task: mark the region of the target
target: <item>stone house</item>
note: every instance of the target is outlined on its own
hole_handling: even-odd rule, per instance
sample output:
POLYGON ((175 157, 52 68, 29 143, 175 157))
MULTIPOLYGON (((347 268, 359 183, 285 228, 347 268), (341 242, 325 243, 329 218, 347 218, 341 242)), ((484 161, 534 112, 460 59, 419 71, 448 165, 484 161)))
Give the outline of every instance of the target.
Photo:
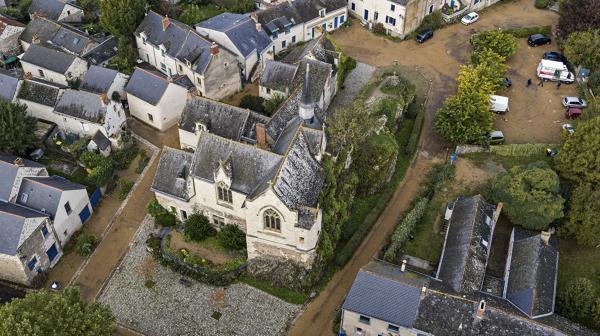
POLYGON ((129 76, 112 69, 109 69, 101 66, 91 65, 83 78, 79 87, 80 90, 86 91, 97 94, 105 94, 110 100, 116 98, 115 94, 117 94, 119 98, 115 100, 124 100, 126 97, 125 87, 129 79, 129 76))
POLYGON ((58 239, 47 215, 16 204, 0 201, 0 279, 27 286, 39 285, 44 271, 53 267, 62 255, 62 249, 58 243, 58 239))
POLYGON ((260 67, 260 63, 266 59, 272 59, 273 55, 271 51, 272 42, 268 35, 263 31, 261 25, 255 22, 249 15, 229 13, 224 13, 201 22, 196 25, 196 31, 205 38, 210 39, 227 49, 235 53, 238 58, 244 80, 248 81, 255 70, 260 67))
POLYGON ((129 111, 132 116, 149 125, 161 131, 164 131, 178 123, 188 95, 188 88, 179 83, 177 79, 170 78, 160 73, 139 68, 136 68, 129 81, 125 89, 129 106, 129 111))
POLYGON ((296 64, 289 64, 277 61, 266 61, 264 64, 264 68, 259 83, 259 96, 266 100, 270 99, 275 95, 279 95, 284 97, 288 97, 291 89, 293 89, 294 78, 296 78, 296 74, 299 66, 296 64))
POLYGON ((238 57, 232 52, 212 41, 205 39, 192 28, 182 23, 149 11, 134 33, 140 59, 147 62, 160 71, 170 77, 185 75, 194 86, 198 94, 216 100, 224 98, 241 90, 242 85, 241 72, 238 63, 238 57))
POLYGON ((84 13, 83 9, 76 5, 75 1, 67 0, 33 0, 28 10, 31 18, 38 16, 43 16, 55 21, 64 22, 71 22, 75 23, 82 22, 84 17, 84 13))
POLYGON ((73 55, 39 45, 33 44, 26 51, 21 58, 21 62, 26 78, 36 78, 66 86, 71 82, 77 81, 81 79, 87 70, 87 62, 81 58, 73 55))
POLYGON ((345 23, 348 18, 347 2, 343 0, 297 0, 293 1, 284 1, 277 4, 266 9, 258 11, 253 18, 262 25, 264 30, 271 38, 273 42, 273 53, 276 54, 299 42, 308 41, 322 35, 325 31, 330 32, 336 30, 345 23))
POLYGON ((314 103, 310 101, 310 73, 307 73, 305 87, 289 97, 271 119, 234 109, 230 109, 208 100, 190 103, 184 113, 180 127, 189 133, 192 125, 197 140, 194 153, 167 148, 161 156, 152 188, 160 204, 176 213, 183 221, 190 213, 201 212, 209 218, 215 227, 219 228, 226 224, 238 225, 246 234, 248 257, 251 262, 259 263, 263 261, 292 262, 304 268, 312 266, 321 229, 322 211, 319 207, 318 198, 324 183, 324 178, 321 160, 325 150, 326 142, 323 130, 324 112, 314 103))
POLYGON ((19 38, 20 34, 24 31, 25 25, 18 21, 7 18, 0 15, 0 59, 4 60, 5 59, 11 56, 15 56, 21 53, 21 50, 19 42, 19 38))

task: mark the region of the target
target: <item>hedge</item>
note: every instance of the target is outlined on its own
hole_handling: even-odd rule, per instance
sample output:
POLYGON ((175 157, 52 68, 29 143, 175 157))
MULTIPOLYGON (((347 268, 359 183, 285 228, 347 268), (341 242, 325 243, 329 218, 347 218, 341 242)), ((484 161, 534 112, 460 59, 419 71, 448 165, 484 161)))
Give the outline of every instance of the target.
POLYGON ((548 7, 550 3, 550 1, 548 0, 535 0, 534 5, 536 8, 540 9, 544 9, 548 7))
POLYGON ((504 32, 512 35, 518 38, 526 38, 534 34, 539 34, 550 35, 552 32, 552 27, 549 25, 545 26, 539 26, 519 28, 512 28, 500 29, 504 32))
POLYGON ((529 156, 543 154, 548 147, 554 147, 550 144, 511 144, 509 145, 499 145, 490 147, 490 152, 502 156, 529 156))
POLYGON ((420 107, 417 111, 411 134, 407 144, 405 148, 405 153, 410 154, 415 153, 417 148, 420 137, 421 131, 424 121, 425 111, 420 107))
POLYGON ((428 197, 421 197, 413 208, 402 220, 399 225, 397 225, 391 238, 391 242, 384 255, 384 259, 389 262, 393 262, 396 258, 396 255, 402 245, 409 237, 415 226, 419 222, 423 215, 429 201, 428 197))

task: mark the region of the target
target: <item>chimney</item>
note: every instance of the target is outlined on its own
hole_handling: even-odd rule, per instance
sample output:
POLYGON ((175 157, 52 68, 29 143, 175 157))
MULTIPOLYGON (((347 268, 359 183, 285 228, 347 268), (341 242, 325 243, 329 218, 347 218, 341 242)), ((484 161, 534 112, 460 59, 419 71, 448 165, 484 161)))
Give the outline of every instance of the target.
POLYGON ((32 34, 31 43, 34 44, 39 44, 41 42, 38 34, 32 34))
POLYGON ((306 63, 306 70, 303 89, 299 106, 299 114, 301 118, 305 121, 312 122, 314 115, 314 105, 311 101, 310 94, 310 63, 306 63))
POLYGON ((250 14, 250 18, 256 23, 260 23, 258 22, 258 18, 256 12, 254 12, 250 14))
POLYGON ((162 27, 164 32, 167 28, 168 28, 170 24, 170 20, 169 20, 168 16, 166 16, 162 18, 161 23, 162 21, 162 27))
POLYGON ((211 55, 213 55, 213 56, 218 54, 219 52, 219 48, 217 44, 218 43, 213 42, 211 45, 210 49, 211 51, 211 55))
POLYGON ((476 314, 477 318, 483 318, 485 312, 486 304, 485 300, 481 300, 478 305, 477 308, 476 314))
POLYGON ((256 23, 256 29, 259 33, 262 29, 262 27, 260 23, 256 23))
POLYGON ((403 258, 401 268, 401 272, 405 272, 406 271, 406 267, 407 261, 408 260, 404 259, 403 258))
POLYGON ((551 237, 551 235, 555 232, 554 228, 550 228, 546 231, 542 231, 540 235, 542 241, 545 245, 549 245, 549 241, 551 237))
POLYGON ((108 97, 106 93, 102 93, 100 96, 100 99, 104 106, 106 106, 107 105, 109 101, 108 97))
POLYGON ((22 158, 18 157, 14 160, 14 164, 21 167, 24 166, 24 163, 22 158))
POLYGON ((264 124, 260 123, 256 123, 256 136, 257 146, 262 149, 266 149, 267 148, 266 137, 266 128, 264 124))

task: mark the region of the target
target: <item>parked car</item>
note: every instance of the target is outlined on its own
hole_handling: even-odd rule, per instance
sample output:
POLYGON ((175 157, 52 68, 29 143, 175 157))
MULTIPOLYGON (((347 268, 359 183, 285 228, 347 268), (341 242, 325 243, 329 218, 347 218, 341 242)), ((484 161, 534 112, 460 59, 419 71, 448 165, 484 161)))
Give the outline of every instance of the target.
POLYGON ((479 17, 479 16, 476 12, 472 12, 466 15, 461 19, 461 23, 468 25, 478 21, 479 17))
POLYGON ((542 58, 546 60, 556 61, 565 63, 566 62, 566 58, 562 53, 554 51, 550 51, 544 53, 542 58))
POLYGON ((490 109, 493 112, 499 114, 504 114, 509 111, 509 98, 507 97, 495 95, 491 95, 489 99, 490 109))
POLYGON ((551 43, 551 38, 548 37, 542 34, 534 34, 530 36, 529 37, 527 41, 527 42, 530 46, 535 47, 537 46, 551 43))
POLYGON ((582 111, 580 108, 570 107, 566 110, 565 114, 565 118, 570 119, 575 119, 581 116, 582 112, 582 111))
POLYGON ((562 102, 563 106, 568 107, 585 108, 587 107, 587 103, 585 100, 578 97, 570 96, 564 98, 562 102))
POLYGON ((573 134, 574 132, 574 128, 572 124, 566 123, 562 125, 562 129, 566 131, 570 134, 573 134))
POLYGON ((504 143, 505 139, 502 131, 491 131, 488 136, 489 142, 491 145, 502 144, 504 143))
POLYGON ((429 29, 427 29, 422 31, 417 34, 415 39, 417 43, 422 43, 429 39, 433 37, 433 30, 429 29))

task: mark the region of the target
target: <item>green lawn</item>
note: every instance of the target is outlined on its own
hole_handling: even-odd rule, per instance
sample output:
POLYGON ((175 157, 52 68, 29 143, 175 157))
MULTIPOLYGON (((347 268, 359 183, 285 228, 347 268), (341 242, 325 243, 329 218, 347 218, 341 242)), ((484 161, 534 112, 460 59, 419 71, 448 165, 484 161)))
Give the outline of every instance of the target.
POLYGON ((274 287, 270 283, 247 276, 245 276, 241 278, 240 277, 240 281, 270 294, 287 302, 292 304, 301 305, 305 303, 308 299, 308 294, 298 292, 285 288, 274 287))
MULTIPOLYGON (((441 213, 441 209, 445 202, 439 201, 429 203, 422 218, 417 225, 413 233, 414 239, 406 242, 402 249, 403 253, 429 261, 433 264, 437 264, 443 247, 444 239, 444 233, 435 232, 434 227, 436 223, 436 220, 441 213)), ((439 223, 441 224, 441 218, 439 223)))
POLYGON ((544 154, 525 156, 504 156, 498 155, 491 153, 472 153, 466 154, 460 156, 470 160, 477 166, 481 168, 486 168, 486 162, 494 161, 502 165, 507 170, 515 166, 534 163, 536 162, 543 161, 547 162, 550 165, 552 165, 552 159, 544 154))
POLYGON ((590 247, 579 245, 573 240, 569 239, 559 239, 559 271, 558 276, 557 291, 559 295, 566 286, 570 280, 579 277, 585 277, 591 280, 595 287, 598 294, 600 294, 600 284, 598 280, 600 276, 600 248, 590 247))

